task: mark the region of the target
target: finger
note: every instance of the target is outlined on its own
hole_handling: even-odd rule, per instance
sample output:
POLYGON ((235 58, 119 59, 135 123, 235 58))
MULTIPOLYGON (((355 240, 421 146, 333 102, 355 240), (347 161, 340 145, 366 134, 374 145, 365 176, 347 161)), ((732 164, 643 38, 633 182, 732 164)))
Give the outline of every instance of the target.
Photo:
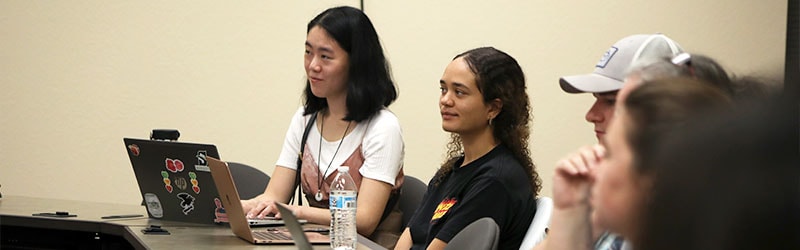
POLYGON ((598 159, 592 147, 585 147, 581 149, 579 153, 580 153, 581 161, 582 159, 584 165, 587 169, 588 171, 588 168, 592 168, 594 166, 598 163, 598 159))
POLYGON ((246 216, 252 208, 253 208, 251 202, 250 204, 250 200, 241 200, 240 202, 242 206, 244 212, 246 216))
POLYGON ((277 219, 281 219, 282 217, 279 209, 277 208, 277 204, 283 204, 281 203, 274 202, 269 208, 269 212, 267 214, 277 219))
POLYGON ((592 147, 592 148, 595 154, 598 159, 598 161, 603 159, 605 156, 607 152, 605 147, 599 144, 597 144, 592 147))
POLYGON ((568 174, 566 175, 574 174, 572 169, 567 165, 569 164, 566 159, 561 159, 563 160, 559 160, 555 168, 556 174, 568 174))
POLYGON ((578 175, 582 175, 587 173, 588 169, 585 162, 580 154, 577 154, 571 158, 570 161, 575 169, 576 169, 578 175))
POLYGON ((247 218, 254 218, 266 207, 266 203, 268 202, 263 201, 259 201, 256 206, 251 209, 251 210, 247 212, 247 218))
POLYGON ((574 166, 574 164, 568 159, 570 158, 567 158, 560 160, 556 168, 556 173, 562 175, 567 176, 571 176, 576 175, 579 173, 578 172, 574 166))
POLYGON ((258 218, 260 219, 264 219, 266 217, 270 214, 272 214, 272 208, 275 207, 271 204, 269 205, 268 205, 258 214, 258 218))
POLYGON ((257 210, 259 206, 259 203, 256 203, 255 206, 250 206, 250 209, 249 209, 245 211, 247 219, 248 218, 253 218, 254 214, 258 212, 260 210, 257 210))

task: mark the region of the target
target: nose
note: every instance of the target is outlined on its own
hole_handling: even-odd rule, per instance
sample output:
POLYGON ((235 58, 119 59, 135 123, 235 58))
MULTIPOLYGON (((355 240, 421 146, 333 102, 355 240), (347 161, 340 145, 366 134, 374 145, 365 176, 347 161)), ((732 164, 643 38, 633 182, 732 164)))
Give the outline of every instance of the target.
POLYGON ((311 71, 317 72, 321 71, 321 67, 318 61, 318 58, 314 57, 314 59, 313 57, 309 63, 309 66, 308 66, 311 71))
POLYGON ((440 106, 452 106, 453 104, 452 98, 450 96, 450 92, 444 92, 446 93, 442 93, 440 99, 440 106))
POLYGON ((604 119, 600 106, 600 101, 596 100, 592 106, 586 114, 585 118, 587 122, 594 123, 600 123, 604 121, 604 119))

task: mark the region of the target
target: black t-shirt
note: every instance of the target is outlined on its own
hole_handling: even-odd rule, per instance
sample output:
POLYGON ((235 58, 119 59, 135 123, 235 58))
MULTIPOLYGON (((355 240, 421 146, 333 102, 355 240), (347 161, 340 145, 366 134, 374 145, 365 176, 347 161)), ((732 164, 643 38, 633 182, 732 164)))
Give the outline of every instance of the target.
MULTIPOLYGON (((536 211, 536 202, 531 188, 530 177, 508 149, 501 144, 482 157, 460 168, 456 167, 437 187, 430 182, 421 204, 408 224, 413 244, 412 249, 425 249, 436 238, 448 242, 460 231, 472 222, 483 217, 492 217, 500 228, 499 249, 518 249, 533 218, 536 211)), ((462 165, 463 157, 456 162, 456 166, 462 165)))

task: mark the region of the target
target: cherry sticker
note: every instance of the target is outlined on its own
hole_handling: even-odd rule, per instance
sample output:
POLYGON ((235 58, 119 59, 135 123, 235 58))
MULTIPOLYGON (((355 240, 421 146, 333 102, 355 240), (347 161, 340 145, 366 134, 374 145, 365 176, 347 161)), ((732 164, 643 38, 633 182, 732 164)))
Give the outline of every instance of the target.
POLYGON ((175 165, 174 161, 171 159, 168 158, 165 160, 166 164, 166 168, 171 172, 175 173, 177 171, 175 165))
POLYGON ((169 170, 171 172, 175 173, 183 171, 185 169, 184 165, 182 161, 178 159, 173 159, 167 158, 165 161, 167 170, 169 170))
POLYGON ((182 161, 177 159, 175 160, 174 161, 175 167, 178 172, 180 172, 184 170, 184 165, 182 161))

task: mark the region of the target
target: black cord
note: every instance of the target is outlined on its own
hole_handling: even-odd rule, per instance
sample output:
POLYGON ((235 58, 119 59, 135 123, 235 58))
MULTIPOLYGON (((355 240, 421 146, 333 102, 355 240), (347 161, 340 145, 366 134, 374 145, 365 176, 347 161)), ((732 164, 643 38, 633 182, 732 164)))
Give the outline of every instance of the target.
POLYGON ((364 0, 360 0, 360 9, 363 11, 361 12, 365 12, 364 7, 364 0))

